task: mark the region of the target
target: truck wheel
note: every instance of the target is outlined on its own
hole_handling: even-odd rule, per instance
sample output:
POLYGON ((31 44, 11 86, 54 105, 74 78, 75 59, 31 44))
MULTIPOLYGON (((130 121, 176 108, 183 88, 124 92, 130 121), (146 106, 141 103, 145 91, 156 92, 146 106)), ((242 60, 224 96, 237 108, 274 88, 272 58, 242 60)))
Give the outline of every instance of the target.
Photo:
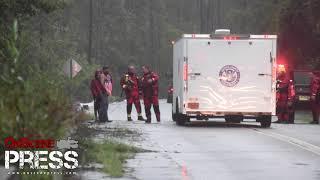
POLYGON ((258 120, 260 123, 262 128, 270 128, 272 120, 271 121, 272 117, 271 115, 265 115, 267 116, 262 116, 258 118, 258 120))

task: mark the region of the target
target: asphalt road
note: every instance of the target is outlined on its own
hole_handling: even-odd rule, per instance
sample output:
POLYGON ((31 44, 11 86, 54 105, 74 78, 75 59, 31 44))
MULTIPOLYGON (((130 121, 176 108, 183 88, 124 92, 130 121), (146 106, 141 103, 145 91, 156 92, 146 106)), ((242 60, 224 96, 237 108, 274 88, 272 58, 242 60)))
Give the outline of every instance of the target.
MULTIPOLYGON (((110 106, 110 117, 115 121, 105 126, 123 127, 139 131, 142 135, 142 139, 138 141, 131 141, 134 145, 153 151, 149 153, 140 153, 135 158, 128 161, 127 166, 127 176, 123 179, 168 180, 216 180, 257 180, 278 180, 288 179, 293 180, 320 180, 320 125, 311 125, 302 123, 291 125, 272 124, 271 129, 261 129, 258 123, 252 122, 241 124, 226 124, 219 120, 212 122, 195 122, 184 127, 176 126, 171 119, 171 106, 162 101, 160 106, 162 115, 162 121, 159 125, 155 121, 151 124, 146 124, 137 121, 131 122, 126 122, 125 102, 115 103, 110 106)), ((134 120, 137 115, 133 115, 134 120)))

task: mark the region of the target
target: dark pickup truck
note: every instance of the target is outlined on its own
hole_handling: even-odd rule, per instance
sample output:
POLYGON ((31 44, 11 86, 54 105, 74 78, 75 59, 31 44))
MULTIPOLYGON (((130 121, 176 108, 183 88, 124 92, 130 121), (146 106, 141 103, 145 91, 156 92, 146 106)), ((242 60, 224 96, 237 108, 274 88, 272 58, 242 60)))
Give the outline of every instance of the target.
POLYGON ((294 109, 297 110, 311 110, 311 101, 310 92, 310 88, 312 76, 312 71, 302 70, 297 70, 292 72, 292 79, 294 83, 295 93, 294 109))

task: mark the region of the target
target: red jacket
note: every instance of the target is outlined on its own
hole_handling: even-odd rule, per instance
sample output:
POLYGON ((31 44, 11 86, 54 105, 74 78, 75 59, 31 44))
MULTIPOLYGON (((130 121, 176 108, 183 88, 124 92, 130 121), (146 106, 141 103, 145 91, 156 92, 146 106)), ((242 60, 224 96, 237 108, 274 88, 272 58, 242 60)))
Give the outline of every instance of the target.
POLYGON ((96 98, 101 94, 106 93, 106 89, 104 87, 101 83, 100 80, 94 79, 91 81, 90 90, 91 88, 91 92, 94 98, 96 98))
POLYGON ((141 84, 142 90, 144 97, 147 97, 158 96, 159 91, 159 87, 158 83, 159 77, 156 73, 152 72, 151 72, 144 74, 141 80, 141 84))
POLYGON ((139 79, 135 74, 131 74, 127 73, 121 78, 120 84, 123 90, 125 91, 127 98, 130 97, 139 96, 139 79))
POLYGON ((288 77, 284 77, 286 76, 278 78, 277 83, 277 101, 285 101, 293 99, 295 95, 294 87, 292 81, 287 78, 288 77))
POLYGON ((314 75, 312 78, 311 85, 311 94, 312 96, 316 96, 317 92, 318 93, 320 89, 320 77, 314 75))

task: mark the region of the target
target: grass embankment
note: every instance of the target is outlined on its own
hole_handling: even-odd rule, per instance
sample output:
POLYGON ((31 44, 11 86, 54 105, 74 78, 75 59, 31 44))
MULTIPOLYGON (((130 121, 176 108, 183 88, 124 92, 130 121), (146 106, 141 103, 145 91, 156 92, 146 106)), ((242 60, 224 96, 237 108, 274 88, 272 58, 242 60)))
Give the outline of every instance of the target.
POLYGON ((83 160, 87 163, 99 163, 103 165, 102 171, 108 174, 113 177, 119 177, 123 176, 124 172, 124 165, 127 159, 132 158, 137 153, 142 151, 141 149, 125 144, 108 140, 101 143, 97 142, 90 141, 84 142, 85 153, 83 155, 83 160))

